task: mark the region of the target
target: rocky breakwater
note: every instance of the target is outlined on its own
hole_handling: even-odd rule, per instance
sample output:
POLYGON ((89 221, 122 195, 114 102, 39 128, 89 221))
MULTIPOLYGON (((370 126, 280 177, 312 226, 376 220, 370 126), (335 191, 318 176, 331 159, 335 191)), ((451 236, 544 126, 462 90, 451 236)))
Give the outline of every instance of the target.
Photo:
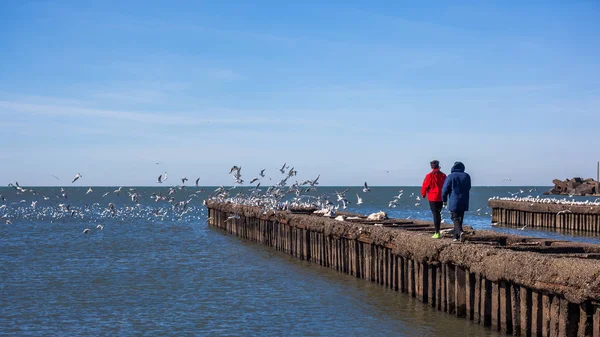
POLYGON ((546 195, 567 195, 574 196, 572 195, 583 196, 593 196, 595 195, 600 196, 600 182, 596 181, 592 178, 584 179, 577 177, 573 178, 564 180, 555 179, 553 180, 554 186, 550 191, 543 193, 546 195))

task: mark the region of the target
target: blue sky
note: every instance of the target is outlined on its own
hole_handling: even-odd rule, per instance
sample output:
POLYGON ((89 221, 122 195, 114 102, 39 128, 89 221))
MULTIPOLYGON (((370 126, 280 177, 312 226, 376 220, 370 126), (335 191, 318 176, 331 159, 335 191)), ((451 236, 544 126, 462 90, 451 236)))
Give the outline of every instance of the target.
POLYGON ((0 6, 0 118, 4 146, 0 155, 5 183, 19 181, 23 186, 66 184, 79 171, 83 176, 80 185, 154 185, 158 175, 166 171, 173 180, 184 175, 205 185, 232 184, 229 167, 240 164, 247 182, 263 168, 275 179, 281 176, 274 171, 285 162, 297 168, 299 180, 320 175, 322 185, 359 185, 366 180, 372 185, 420 185, 431 159, 439 159, 447 172, 454 161, 462 160, 476 185, 503 185, 503 178, 511 178, 514 185, 550 185, 552 179, 576 176, 593 177, 600 152, 600 5, 597 1, 518 1, 459 2, 349 1, 325 4, 319 1, 286 2, 276 1, 231 2, 175 1, 1 1, 0 6))

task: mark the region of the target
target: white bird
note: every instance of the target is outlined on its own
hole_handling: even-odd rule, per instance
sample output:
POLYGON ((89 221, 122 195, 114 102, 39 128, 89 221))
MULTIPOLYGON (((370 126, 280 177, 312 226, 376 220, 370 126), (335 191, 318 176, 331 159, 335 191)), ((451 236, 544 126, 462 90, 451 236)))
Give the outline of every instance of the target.
POLYGON ((163 174, 159 175, 157 179, 157 183, 162 183, 162 175, 163 174))
POLYGON ((525 228, 528 226, 526 225, 518 229, 522 231, 526 229, 525 228))
POLYGON ((368 191, 369 193, 370 189, 368 186, 366 181, 365 180, 363 187, 363 192, 367 193, 368 191))
POLYGON ((166 171, 163 175, 163 181, 166 181, 168 179, 168 175, 166 171))
POLYGON ((111 193, 109 192, 107 192, 103 194, 102 197, 105 197, 109 194, 111 193))
POLYGON ((99 230, 103 230, 104 226, 101 224, 99 224, 95 227, 99 230))
POLYGON ((236 214, 231 216, 230 216, 224 221, 226 222, 230 220, 232 220, 239 219, 240 217, 240 216, 236 214))
POLYGON ((36 207, 37 201, 32 201, 31 206, 34 210, 36 207))
POLYGON ((565 213, 573 213, 569 210, 561 210, 563 211, 559 211, 557 214, 557 215, 565 213))
POLYGON ((79 173, 77 173, 77 175, 73 178, 72 183, 73 183, 78 180, 78 179, 82 177, 83 176, 79 173))
POLYGON ((89 187, 89 188, 86 193, 86 195, 93 192, 92 187, 89 187))
POLYGON ((357 205, 359 205, 363 203, 363 201, 361 197, 357 194, 356 193, 357 201, 357 205))
POLYGON ((87 228, 83 230, 83 234, 88 234, 90 230, 91 229, 87 228))

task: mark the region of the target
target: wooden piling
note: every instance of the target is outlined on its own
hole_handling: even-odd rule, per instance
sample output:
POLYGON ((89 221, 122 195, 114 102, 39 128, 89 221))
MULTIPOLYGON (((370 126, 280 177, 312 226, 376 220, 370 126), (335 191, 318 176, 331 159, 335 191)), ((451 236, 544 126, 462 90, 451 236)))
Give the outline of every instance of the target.
POLYGON ((592 205, 578 205, 535 203, 522 201, 500 200, 488 200, 488 206, 492 208, 492 222, 503 226, 516 227, 542 228, 561 231, 570 231, 591 233, 600 235, 600 206, 592 205))
MULTIPOLYGON (((520 279, 521 269, 513 273, 508 266, 502 266, 507 275, 490 274, 487 270, 490 262, 474 264, 461 257, 474 255, 476 250, 482 250, 481 257, 493 260, 499 251, 523 254, 521 245, 528 238, 506 237, 499 240, 496 234, 489 239, 502 245, 497 248, 468 244, 455 245, 449 244, 440 249, 455 250, 460 259, 453 259, 451 253, 445 254, 444 260, 438 259, 441 254, 418 258, 418 252, 391 242, 381 242, 367 234, 357 236, 327 233, 323 228, 309 226, 309 218, 296 219, 283 216, 275 217, 245 216, 243 209, 232 211, 228 205, 214 204, 208 209, 209 225, 220 228, 231 234, 266 245, 300 259, 312 262, 407 294, 439 310, 509 334, 521 336, 583 336, 600 337, 600 294, 592 293, 599 285, 596 279, 588 277, 600 274, 597 258, 600 254, 600 248, 590 245, 568 246, 563 242, 555 247, 550 239, 533 248, 531 258, 546 258, 545 262, 538 262, 545 267, 534 284, 520 279), (550 254, 544 254, 544 249, 561 253, 560 261, 565 261, 570 253, 579 254, 566 264, 555 263, 550 254), (574 279, 564 267, 571 265, 582 265, 576 269, 581 275, 574 279), (581 288, 570 292, 570 288, 583 277, 581 288), (561 283, 559 288, 553 286, 561 279, 560 275, 572 283, 561 283), (226 221, 232 214, 239 214, 240 218, 226 221), (587 294, 576 301, 569 300, 583 293, 587 294), (588 255, 592 259, 590 263, 582 264, 588 255)), ((509 219, 524 222, 531 226, 541 221, 547 226, 558 217, 553 214, 529 213, 497 208, 492 211, 494 219, 505 221, 509 219)), ((564 217, 568 222, 560 222, 562 226, 573 222, 581 229, 598 228, 597 223, 587 224, 598 219, 591 215, 564 217)), ((422 246, 429 239, 421 234, 401 230, 411 244, 417 239, 422 246)), ((517 268, 528 268, 526 264, 520 264, 518 258, 501 261, 515 261, 517 268)), ((354 226, 333 221, 332 226, 354 226)))

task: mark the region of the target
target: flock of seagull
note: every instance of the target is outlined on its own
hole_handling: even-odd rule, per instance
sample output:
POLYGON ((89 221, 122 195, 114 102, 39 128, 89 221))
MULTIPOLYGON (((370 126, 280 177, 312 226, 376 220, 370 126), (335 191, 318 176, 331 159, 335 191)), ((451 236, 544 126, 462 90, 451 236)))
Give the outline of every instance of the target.
MULTIPOLYGON (((309 193, 317 192, 320 176, 302 181, 296 180, 297 170, 284 163, 278 170, 282 175, 280 181, 265 188, 261 188, 262 181, 266 178, 273 180, 265 175, 266 169, 262 169, 244 188, 237 188, 244 185, 241 166, 233 165, 229 171, 233 179, 232 187, 220 186, 208 194, 203 202, 193 203, 193 200, 203 198, 204 189, 198 186, 200 178, 195 179, 195 190, 186 189, 187 177, 181 177, 181 185, 170 186, 165 193, 164 188, 150 193, 137 188, 119 188, 102 194, 101 198, 111 197, 110 202, 100 203, 98 199, 86 200, 77 200, 71 205, 67 189, 60 187, 60 192, 54 192, 54 196, 42 196, 36 189, 20 186, 18 182, 7 184, 15 190, 17 195, 30 195, 34 199, 28 207, 25 200, 9 203, 4 196, 0 195, 0 215, 6 224, 12 224, 13 219, 21 218, 27 220, 48 220, 52 223, 72 219, 94 225, 97 230, 104 230, 104 219, 129 220, 133 217, 150 221, 180 220, 193 221, 200 219, 206 203, 205 199, 261 207, 264 213, 298 209, 317 209, 316 213, 326 216, 335 217, 339 209, 346 209, 350 204, 362 205, 366 196, 372 191, 366 181, 362 186, 362 196, 355 192, 356 200, 349 201, 348 189, 328 194, 309 193), (154 201, 154 205, 140 202, 144 197, 154 201), (125 192, 128 199, 120 202, 121 198, 125 192)), ((532 197, 518 197, 526 191, 512 192, 510 198, 493 197, 494 200, 511 200, 525 202, 599 206, 598 200, 591 202, 568 201, 564 199, 532 197)), ((388 208, 397 208, 405 193, 402 189, 388 203, 388 208)), ((421 205, 421 197, 412 193, 404 198, 417 207, 421 205)), ((156 184, 165 184, 169 175, 165 172, 157 177, 156 184)), ((78 172, 71 181, 72 185, 84 177, 78 172)), ((90 186, 84 197, 95 192, 90 186)), ((91 228, 84 228, 83 233, 90 234, 91 228)), ((240 217, 235 213, 227 221, 240 217)), ((482 207, 474 211, 481 216, 482 207)))
POLYGON ((544 198, 530 196, 522 197, 514 196, 509 197, 500 197, 496 196, 489 199, 490 200, 510 201, 514 201, 528 203, 532 206, 536 204, 552 204, 570 206, 600 206, 600 198, 597 198, 593 201, 588 200, 582 201, 577 201, 573 199, 570 200, 565 198, 554 198, 550 197, 544 198))

